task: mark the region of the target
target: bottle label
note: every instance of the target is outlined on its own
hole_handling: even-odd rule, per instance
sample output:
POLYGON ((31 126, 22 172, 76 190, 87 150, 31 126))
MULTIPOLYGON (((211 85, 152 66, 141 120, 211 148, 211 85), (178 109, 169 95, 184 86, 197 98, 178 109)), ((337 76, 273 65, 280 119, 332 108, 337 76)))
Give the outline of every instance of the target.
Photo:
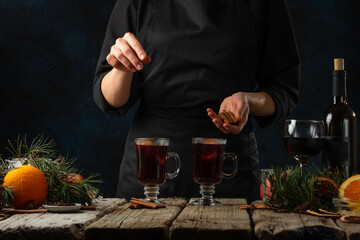
POLYGON ((345 137, 341 136, 342 137, 327 136, 329 137, 325 137, 324 141, 323 158, 323 166, 329 169, 333 169, 336 167, 340 170, 344 169, 347 177, 350 173, 349 169, 350 165, 350 155, 349 157, 350 148, 349 137, 345 137))

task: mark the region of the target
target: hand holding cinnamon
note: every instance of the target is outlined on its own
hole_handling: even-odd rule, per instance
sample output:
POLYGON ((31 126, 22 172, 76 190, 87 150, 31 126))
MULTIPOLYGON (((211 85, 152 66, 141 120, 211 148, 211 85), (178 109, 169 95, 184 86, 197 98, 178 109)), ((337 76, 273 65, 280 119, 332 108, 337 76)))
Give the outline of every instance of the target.
POLYGON ((223 110, 223 111, 219 113, 219 117, 221 118, 224 123, 229 123, 233 125, 234 125, 238 124, 238 120, 235 117, 233 113, 229 111, 223 110))
POLYGON ((238 92, 224 99, 220 107, 219 115, 215 113, 213 109, 209 108, 207 110, 208 115, 212 120, 212 121, 222 132, 227 133, 231 133, 236 134, 240 133, 246 124, 247 123, 249 114, 256 116, 263 117, 267 117, 273 115, 275 112, 275 104, 271 96, 264 92, 238 92))

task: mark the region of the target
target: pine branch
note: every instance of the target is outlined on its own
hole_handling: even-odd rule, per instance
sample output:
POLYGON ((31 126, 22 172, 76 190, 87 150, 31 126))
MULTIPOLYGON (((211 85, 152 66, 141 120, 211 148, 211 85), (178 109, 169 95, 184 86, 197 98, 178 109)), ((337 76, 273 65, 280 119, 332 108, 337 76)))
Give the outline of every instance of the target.
POLYGON ((7 186, 3 186, 4 178, 6 174, 9 170, 7 165, 5 161, 0 157, 0 209, 7 206, 11 204, 14 198, 14 197, 10 190, 11 190, 11 187, 7 186))
MULTIPOLYGON (((274 174, 267 177, 271 187, 271 196, 266 196, 269 198, 268 205, 275 208, 285 209, 292 212, 300 206, 306 206, 313 210, 318 210, 319 208, 331 210, 335 209, 331 198, 328 198, 318 195, 319 191, 316 191, 316 187, 318 177, 325 177, 333 179, 339 184, 345 180, 343 174, 338 169, 331 173, 327 170, 320 171, 319 169, 314 166, 313 171, 301 176, 300 167, 284 169, 277 167, 271 167, 274 174)), ((337 196, 337 189, 335 190, 330 188, 328 193, 331 196, 337 196)))
MULTIPOLYGON (((68 179, 71 174, 80 174, 81 171, 79 171, 74 167, 76 158, 70 158, 67 156, 56 155, 57 151, 53 148, 57 145, 53 141, 43 135, 38 135, 29 145, 25 135, 22 139, 19 135, 14 142, 8 141, 10 147, 6 147, 12 156, 19 159, 27 159, 22 164, 29 164, 41 170, 44 174, 48 184, 47 198, 47 202, 61 202, 72 203, 91 204, 99 191, 98 185, 102 183, 102 180, 98 179, 99 175, 97 174, 92 174, 87 178, 81 181, 72 181, 68 179)), ((10 188, 2 186, 4 176, 9 171, 8 164, 0 158, 0 207, 11 204, 12 196, 10 188)))
POLYGON ((36 159, 40 157, 46 158, 44 157, 50 158, 54 157, 57 151, 54 148, 56 145, 53 140, 49 140, 49 138, 44 136, 45 135, 41 134, 37 136, 36 136, 29 146, 27 140, 26 134, 22 139, 19 134, 17 138, 13 143, 9 140, 8 139, 9 147, 5 147, 6 150, 11 154, 10 158, 29 158, 36 159))

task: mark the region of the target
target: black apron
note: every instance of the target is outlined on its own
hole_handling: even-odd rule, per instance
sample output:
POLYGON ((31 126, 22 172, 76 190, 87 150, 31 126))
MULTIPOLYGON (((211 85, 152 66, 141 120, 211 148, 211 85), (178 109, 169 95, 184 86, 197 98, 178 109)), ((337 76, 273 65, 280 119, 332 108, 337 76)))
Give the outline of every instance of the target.
MULTIPOLYGON (((256 141, 249 118, 249 122, 240 134, 224 134, 215 126, 207 115, 206 108, 211 107, 217 112, 223 99, 239 91, 252 92, 256 84, 257 45, 254 28, 246 2, 242 0, 158 0, 146 25, 138 37, 144 48, 152 59, 151 63, 145 66, 137 83, 141 94, 140 105, 138 109, 125 146, 124 157, 121 164, 117 196, 126 198, 133 197, 143 197, 144 188, 137 181, 137 163, 134 138, 139 137, 165 137, 170 138, 169 151, 174 151, 180 155, 182 167, 177 178, 168 181, 160 187, 160 197, 180 196, 185 197, 199 197, 199 185, 193 181, 193 160, 192 137, 203 137, 226 138, 227 142, 226 151, 235 153, 238 157, 239 167, 236 177, 230 180, 224 180, 215 187, 215 197, 244 197, 251 201, 259 198, 258 177, 258 157, 256 141)), ((224 170, 230 172, 232 165, 232 160, 226 159, 224 165, 224 170)))

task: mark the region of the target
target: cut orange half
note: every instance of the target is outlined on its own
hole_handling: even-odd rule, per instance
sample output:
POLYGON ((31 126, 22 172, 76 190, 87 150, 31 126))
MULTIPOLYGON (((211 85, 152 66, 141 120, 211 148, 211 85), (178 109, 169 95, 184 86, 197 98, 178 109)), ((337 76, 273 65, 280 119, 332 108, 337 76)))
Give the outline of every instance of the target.
POLYGON ((360 200, 360 174, 356 175, 355 175, 349 178, 342 183, 339 189, 339 198, 342 199, 346 198, 350 200, 360 200))

